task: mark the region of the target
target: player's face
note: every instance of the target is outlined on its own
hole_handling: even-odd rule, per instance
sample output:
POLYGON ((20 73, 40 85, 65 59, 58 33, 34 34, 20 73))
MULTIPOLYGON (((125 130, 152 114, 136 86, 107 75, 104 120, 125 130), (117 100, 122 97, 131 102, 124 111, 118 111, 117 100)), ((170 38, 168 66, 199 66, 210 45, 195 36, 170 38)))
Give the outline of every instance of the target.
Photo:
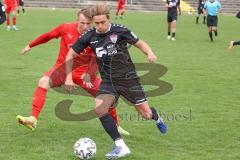
POLYGON ((82 33, 88 30, 91 26, 91 20, 90 20, 87 18, 82 14, 80 14, 78 18, 78 27, 77 25, 79 33, 82 33))
POLYGON ((93 19, 94 25, 95 23, 96 30, 100 33, 106 33, 108 31, 110 22, 109 21, 109 17, 108 19, 107 15, 97 15, 99 16, 94 16, 93 19))

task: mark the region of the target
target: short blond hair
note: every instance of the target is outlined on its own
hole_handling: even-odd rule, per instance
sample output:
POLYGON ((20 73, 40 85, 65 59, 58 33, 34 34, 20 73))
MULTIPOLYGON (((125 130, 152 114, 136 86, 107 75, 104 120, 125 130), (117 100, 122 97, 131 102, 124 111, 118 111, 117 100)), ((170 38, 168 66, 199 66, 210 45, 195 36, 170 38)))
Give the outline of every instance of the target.
POLYGON ((82 14, 83 15, 90 20, 92 20, 91 9, 91 7, 87 7, 85 8, 84 8, 78 11, 77 15, 78 17, 82 14))
POLYGON ((106 5, 102 4, 98 4, 94 6, 91 8, 91 13, 92 17, 102 15, 106 15, 109 19, 110 10, 106 5))

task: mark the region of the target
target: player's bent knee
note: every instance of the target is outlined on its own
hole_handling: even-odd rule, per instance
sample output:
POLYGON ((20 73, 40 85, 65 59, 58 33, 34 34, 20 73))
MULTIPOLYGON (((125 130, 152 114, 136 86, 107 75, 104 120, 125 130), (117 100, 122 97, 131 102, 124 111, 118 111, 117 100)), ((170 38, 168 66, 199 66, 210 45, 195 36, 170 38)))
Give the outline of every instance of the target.
POLYGON ((43 76, 39 81, 38 86, 46 89, 50 88, 50 78, 46 76, 43 76))

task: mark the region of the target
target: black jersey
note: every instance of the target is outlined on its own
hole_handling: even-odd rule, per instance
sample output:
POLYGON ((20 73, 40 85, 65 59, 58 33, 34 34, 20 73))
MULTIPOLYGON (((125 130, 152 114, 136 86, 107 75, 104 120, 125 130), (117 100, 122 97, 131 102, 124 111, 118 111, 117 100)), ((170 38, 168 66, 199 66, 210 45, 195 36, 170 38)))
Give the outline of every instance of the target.
POLYGON ((81 53, 82 50, 88 46, 92 48, 96 55, 96 58, 99 69, 100 74, 103 81, 107 81, 122 80, 138 78, 136 74, 135 67, 130 57, 128 49, 128 44, 135 44, 139 40, 136 35, 124 26, 115 24, 111 24, 109 31, 103 34, 96 33, 96 28, 92 28, 81 36, 75 43, 71 48, 77 53, 81 53))
POLYGON ((173 15, 177 15, 178 11, 177 12, 177 8, 180 4, 180 0, 167 0, 166 2, 168 5, 168 14, 173 15))
POLYGON ((204 8, 205 0, 199 0, 198 5, 198 9, 203 9, 204 8))

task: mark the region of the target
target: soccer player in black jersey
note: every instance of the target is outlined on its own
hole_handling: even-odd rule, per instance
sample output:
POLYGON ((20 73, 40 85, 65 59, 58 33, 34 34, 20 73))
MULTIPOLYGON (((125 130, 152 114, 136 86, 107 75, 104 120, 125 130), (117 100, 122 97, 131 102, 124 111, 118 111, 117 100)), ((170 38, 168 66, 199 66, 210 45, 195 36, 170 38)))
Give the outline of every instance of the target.
POLYGON ((0 25, 4 23, 6 20, 5 10, 4 6, 1 2, 0 0, 0 25))
MULTIPOLYGON (((240 45, 240 41, 230 41, 229 45, 229 49, 231 49, 236 45, 240 45)), ((236 15, 237 18, 240 18, 240 10, 236 15)))
POLYGON ((170 39, 174 41, 175 40, 176 30, 176 23, 178 16, 178 12, 179 10, 179 15, 181 14, 180 1, 181 0, 166 0, 166 6, 168 10, 167 16, 168 28, 168 34, 167 39, 170 39))
POLYGON ((229 45, 229 49, 231 49, 236 45, 240 45, 240 41, 230 41, 229 45))
POLYGON ((97 5, 92 8, 92 15, 95 28, 92 28, 81 36, 72 47, 69 52, 66 59, 66 66, 67 76, 65 84, 68 87, 65 89, 71 90, 74 85, 71 74, 73 59, 81 51, 88 46, 92 48, 96 55, 96 58, 102 80, 99 90, 95 99, 96 105, 95 111, 101 122, 105 130, 115 143, 114 149, 110 152, 106 154, 106 157, 110 159, 114 158, 115 159, 129 155, 130 151, 118 132, 116 125, 107 111, 112 104, 117 101, 120 95, 124 97, 135 106, 136 110, 141 114, 141 116, 147 119, 153 119, 161 133, 167 133, 167 127, 162 118, 158 114, 155 108, 149 107, 147 99, 144 93, 143 88, 139 82, 139 78, 136 73, 135 68, 128 51, 128 44, 131 44, 140 49, 146 55, 149 62, 152 63, 158 59, 147 43, 137 38, 137 36, 127 28, 121 25, 114 24, 110 23, 109 10, 107 6, 103 5, 97 5))
POLYGON ((198 13, 196 19, 196 24, 198 24, 199 18, 200 15, 203 14, 203 24, 207 23, 206 22, 206 16, 204 10, 204 6, 205 0, 199 0, 198 5, 198 13))

